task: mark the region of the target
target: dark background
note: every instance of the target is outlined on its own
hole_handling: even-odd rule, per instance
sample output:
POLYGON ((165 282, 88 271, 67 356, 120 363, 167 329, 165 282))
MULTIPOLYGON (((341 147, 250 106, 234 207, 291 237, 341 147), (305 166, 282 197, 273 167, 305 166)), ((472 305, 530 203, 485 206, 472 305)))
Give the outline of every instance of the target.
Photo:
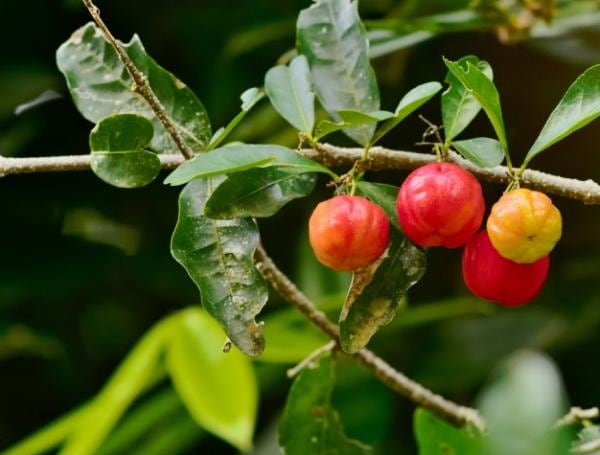
MULTIPOLYGON (((152 323, 175 310, 198 302, 197 289, 169 254, 169 238, 175 223, 178 188, 164 187, 159 179, 145 189, 121 190, 106 185, 89 172, 4 177, 0 181, 0 447, 6 447, 94 395, 127 352, 152 323)), ((374 339, 373 349, 414 378, 458 401, 469 403, 498 360, 522 346, 544 349, 558 362, 571 403, 586 407, 600 404, 598 345, 600 336, 600 209, 557 197, 553 200, 564 216, 564 235, 553 253, 550 275, 542 295, 529 308, 502 310, 469 300, 460 275, 460 252, 448 250, 431 250, 427 275, 410 293, 411 308, 434 301, 451 299, 459 315, 410 327, 390 326, 374 339)), ((239 94, 248 87, 262 85, 264 74, 294 42, 294 19, 309 1, 118 1, 98 2, 115 35, 127 41, 132 33, 139 33, 150 55, 188 84, 205 104, 215 129, 229 121, 239 110, 239 94)), ((77 0, 24 0, 0 2, 0 155, 29 156, 87 153, 90 124, 77 113, 53 60, 57 47, 90 18, 77 0), (14 108, 52 88, 64 97, 15 116, 14 108)), ((373 61, 382 89, 383 108, 392 109, 405 91, 420 83, 445 78, 442 56, 454 59, 472 53, 491 62, 501 96, 513 160, 518 164, 567 86, 589 65, 600 61, 600 35, 589 32, 577 36, 567 59, 554 57, 552 50, 568 42, 528 42, 512 45, 500 44, 492 32, 449 35, 373 61), (593 48, 578 53, 580 36, 593 48)), ((411 433, 412 406, 354 367, 343 367, 335 399, 349 433, 382 448, 414 448, 411 433)), ((286 272, 302 278, 301 250, 306 248, 306 219, 315 203, 329 192, 323 185, 308 199, 292 203, 273 218, 259 223, 267 249, 286 272)), ((600 126, 595 122, 535 159, 531 167, 569 177, 600 180, 600 126)), ((239 140, 294 145, 294 134, 264 100, 236 132, 239 140)), ((263 382, 258 436, 265 432, 280 411, 289 384, 280 367, 258 365, 263 382)), ((395 7, 403 14, 425 14, 459 6, 457 1, 406 2, 362 0, 360 9, 364 18, 380 18, 395 7)), ((386 138, 383 144, 394 148, 414 150, 425 126, 414 116, 386 138)), ((205 434, 189 452, 194 453, 232 453, 232 448, 205 434)), ((463 137, 493 134, 486 120, 481 114, 463 137)), ((440 123, 439 98, 420 111, 432 121, 440 123)), ((400 184, 403 173, 370 175, 369 179, 400 184)), ((499 186, 485 186, 489 204, 502 192, 499 186)), ((268 311, 280 305, 275 298, 268 311)))

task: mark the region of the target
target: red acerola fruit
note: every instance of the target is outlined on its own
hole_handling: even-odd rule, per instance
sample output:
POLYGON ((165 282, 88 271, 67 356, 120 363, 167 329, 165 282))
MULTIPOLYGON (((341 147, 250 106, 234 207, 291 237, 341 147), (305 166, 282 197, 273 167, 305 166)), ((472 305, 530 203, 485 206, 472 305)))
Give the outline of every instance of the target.
POLYGON ((325 265, 335 270, 342 271, 352 271, 371 263, 381 256, 387 248, 389 241, 389 223, 386 215, 382 208, 362 197, 342 195, 324 201, 317 205, 309 220, 309 240, 318 260, 325 265))
POLYGON ((504 258, 496 251, 491 242, 487 232, 483 230, 470 240, 465 247, 462 258, 462 266, 464 279, 467 286, 475 295, 485 299, 494 301, 503 306, 512 307, 524 305, 531 301, 540 291, 547 276, 550 262, 548 255, 530 264, 520 264, 504 258))
POLYGON ((478 230, 483 219, 485 204, 480 184, 471 173, 454 164, 448 163, 432 163, 419 168, 411 173, 402 184, 397 199, 397 210, 400 223, 405 234, 413 243, 425 247, 440 246, 455 248, 465 244, 478 230))

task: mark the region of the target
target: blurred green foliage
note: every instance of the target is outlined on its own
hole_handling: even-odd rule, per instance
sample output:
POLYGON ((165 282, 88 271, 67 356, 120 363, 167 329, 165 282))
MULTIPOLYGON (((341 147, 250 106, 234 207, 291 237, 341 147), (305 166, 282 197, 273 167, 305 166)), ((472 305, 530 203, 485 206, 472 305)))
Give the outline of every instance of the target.
MULTIPOLYGON (((0 205, 3 209, 0 243, 0 447, 7 447, 51 420, 71 410, 93 397, 143 333, 155 322, 174 311, 198 302, 197 289, 169 254, 169 239, 177 218, 177 189, 163 186, 159 180, 142 189, 123 191, 106 185, 89 172, 6 177, 0 180, 0 205)), ((600 338, 600 210, 577 202, 555 198, 565 220, 564 236, 553 254, 550 277, 542 295, 528 308, 505 310, 469 297, 461 277, 458 251, 430 251, 426 276, 410 291, 407 305, 400 308, 394 321, 374 337, 370 347, 412 377, 458 401, 471 404, 495 367, 508 355, 524 347, 544 350, 558 363, 568 401, 583 407, 600 404, 598 349, 600 338)), ((203 102, 215 127, 226 124, 239 112, 239 95, 248 87, 262 85, 265 72, 293 46, 296 15, 309 1, 248 1, 196 2, 188 0, 134 2, 107 0, 99 4, 114 33, 126 41, 136 31, 155 60, 188 84, 203 102)), ((440 56, 452 59, 474 53, 493 65, 513 158, 518 164, 565 89, 588 64, 600 61, 600 28, 588 26, 565 28, 568 34, 507 45, 499 43, 494 33, 477 31, 448 34, 373 60, 382 91, 382 108, 393 110, 401 94, 423 81, 443 80, 446 70, 440 56)), ((2 50, 0 64, 0 154, 6 156, 56 155, 89 152, 87 138, 92 125, 79 117, 54 62, 56 48, 89 18, 78 0, 0 2, 2 50), (63 97, 13 115, 15 108, 48 90, 55 90, 63 97)), ((344 362, 338 368, 333 401, 348 436, 361 439, 382 453, 415 453, 411 404, 392 393, 359 368, 344 362)), ((184 409, 169 383, 161 383, 129 411, 124 422, 102 447, 106 453, 125 453, 112 447, 135 447, 142 453, 232 453, 232 447, 199 429, 184 409)), ((279 265, 297 279, 300 287, 334 314, 340 309, 348 276, 325 271, 312 257, 306 241, 306 218, 317 201, 331 192, 321 184, 310 199, 292 202, 273 218, 259 221, 264 244, 279 265)), ((599 127, 581 130, 535 160, 535 168, 570 177, 600 179, 599 127)), ((256 453, 272 453, 273 423, 280 417, 289 384, 284 365, 255 363, 261 396, 256 453)), ((467 0, 363 0, 360 5, 363 18, 410 23, 416 18, 466 8, 467 0)), ((236 139, 295 146, 295 134, 266 102, 261 104, 235 130, 236 139)), ((314 346, 320 337, 286 311, 274 294, 263 318, 291 327, 290 338, 274 329, 272 342, 297 347, 298 330, 314 346)), ((412 150, 426 127, 415 116, 384 138, 381 144, 412 150)), ((493 134, 482 114, 468 129, 474 137, 493 134)), ((397 185, 403 175, 382 172, 368 178, 397 185)), ((439 104, 431 102, 420 113, 440 124, 439 104)), ((500 187, 486 186, 488 202, 500 195, 500 187)), ((283 350, 265 351, 276 360, 283 350)), ((292 352, 298 359, 306 350, 292 352)), ((577 19, 585 26, 585 14, 577 19)))

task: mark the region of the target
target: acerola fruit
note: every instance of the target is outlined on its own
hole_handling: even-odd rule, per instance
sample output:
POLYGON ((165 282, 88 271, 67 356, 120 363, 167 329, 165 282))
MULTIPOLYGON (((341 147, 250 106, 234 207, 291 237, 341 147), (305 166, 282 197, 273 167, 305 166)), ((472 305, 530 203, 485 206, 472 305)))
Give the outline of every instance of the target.
POLYGON ((382 208, 363 197, 342 195, 322 202, 314 210, 309 221, 309 240, 318 260, 325 265, 337 271, 352 271, 372 263, 383 254, 389 243, 389 223, 386 215, 382 208))
POLYGON ((494 248, 486 231, 483 230, 470 240, 465 247, 462 258, 462 266, 464 281, 471 292, 482 298, 496 302, 503 306, 512 307, 524 305, 531 301, 540 291, 547 276, 550 261, 548 255, 531 264, 519 264, 504 258, 494 248))
POLYGON ((562 229, 562 221, 560 212, 552 203, 549 197, 540 192, 524 189, 518 189, 505 194, 494 204, 487 222, 487 229, 491 242, 500 255, 515 262, 525 264, 532 263, 549 254, 560 238, 562 229))
POLYGON ((397 210, 400 223, 405 234, 413 243, 425 247, 440 246, 455 248, 465 244, 478 230, 483 219, 485 204, 480 184, 471 173, 454 164, 448 163, 432 163, 416 169, 407 177, 400 189, 397 200, 397 210))

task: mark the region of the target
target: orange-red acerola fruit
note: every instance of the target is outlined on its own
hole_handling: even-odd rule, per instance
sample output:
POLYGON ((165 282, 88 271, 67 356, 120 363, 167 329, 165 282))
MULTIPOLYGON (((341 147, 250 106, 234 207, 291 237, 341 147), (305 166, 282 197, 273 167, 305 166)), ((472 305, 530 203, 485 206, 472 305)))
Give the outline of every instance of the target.
POLYGON ((482 298, 496 302, 503 306, 512 307, 524 305, 531 301, 540 291, 547 276, 550 261, 548 255, 530 264, 519 264, 504 258, 496 251, 491 242, 487 232, 483 230, 470 240, 465 247, 462 258, 462 267, 464 280, 468 288, 476 295, 482 298))
POLYGON ((471 173, 454 164, 448 163, 432 163, 419 168, 411 173, 402 184, 397 199, 397 212, 404 233, 415 244, 426 247, 439 246, 455 248, 465 244, 478 230, 483 219, 485 204, 480 184, 471 173))
POLYGON ((342 271, 352 271, 372 263, 383 254, 389 244, 389 223, 386 215, 382 208, 362 197, 342 195, 324 201, 317 205, 309 220, 309 240, 318 260, 325 265, 335 270, 342 271))

